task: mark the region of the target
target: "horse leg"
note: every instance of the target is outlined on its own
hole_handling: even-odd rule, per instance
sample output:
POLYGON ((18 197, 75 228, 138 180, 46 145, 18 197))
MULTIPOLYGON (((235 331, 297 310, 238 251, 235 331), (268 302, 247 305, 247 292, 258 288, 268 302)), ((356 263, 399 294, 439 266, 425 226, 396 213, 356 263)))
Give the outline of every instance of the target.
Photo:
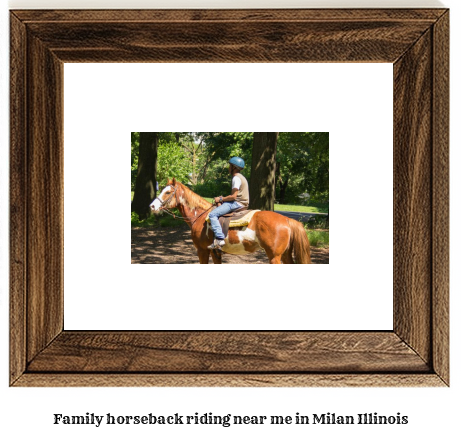
POLYGON ((270 264, 275 264, 288 263, 292 263, 294 262, 287 259, 291 258, 291 250, 287 249, 287 245, 289 242, 289 234, 286 232, 280 232, 276 238, 272 236, 264 238, 258 237, 260 246, 264 249, 269 260, 270 264))
POLYGON ((272 258, 273 259, 269 258, 270 260, 270 264, 279 264, 283 263, 281 261, 281 256, 279 255, 274 257, 272 258))
POLYGON ((294 262, 292 256, 292 251, 291 249, 287 249, 283 254, 282 256, 282 260, 283 264, 294 264, 294 262))
POLYGON ((211 254, 212 258, 214 264, 222 264, 222 252, 218 250, 211 250, 211 254))
POLYGON ((200 264, 208 264, 209 262, 209 260, 210 250, 201 248, 200 247, 197 251, 197 252, 199 259, 200 264))

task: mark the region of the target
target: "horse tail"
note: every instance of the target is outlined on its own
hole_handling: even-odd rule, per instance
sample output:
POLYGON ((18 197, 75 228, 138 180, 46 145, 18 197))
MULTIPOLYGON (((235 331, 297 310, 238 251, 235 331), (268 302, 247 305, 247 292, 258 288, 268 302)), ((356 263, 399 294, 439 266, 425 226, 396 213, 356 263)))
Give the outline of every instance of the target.
POLYGON ((303 225, 299 222, 292 219, 288 219, 291 232, 290 244, 290 248, 294 249, 294 255, 295 263, 300 264, 311 264, 310 245, 305 229, 303 225))

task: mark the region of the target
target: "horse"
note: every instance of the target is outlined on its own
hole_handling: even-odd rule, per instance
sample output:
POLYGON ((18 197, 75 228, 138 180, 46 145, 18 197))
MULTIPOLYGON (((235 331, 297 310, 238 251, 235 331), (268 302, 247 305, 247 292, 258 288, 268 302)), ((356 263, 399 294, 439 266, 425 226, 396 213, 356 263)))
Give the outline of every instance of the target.
MULTIPOLYGON (((256 211, 247 226, 243 227, 230 228, 221 252, 237 255, 253 253, 260 249, 264 250, 271 264, 291 264, 295 263, 306 264, 311 263, 310 254, 310 244, 303 226, 301 223, 271 211, 256 211)), ((172 178, 154 201, 149 205, 154 214, 162 210, 168 211, 177 208, 190 228, 193 243, 197 250, 200 264, 209 264, 210 253, 214 264, 222 263, 220 250, 211 250, 207 247, 213 242, 214 234, 210 225, 206 220, 207 216, 213 205, 181 183, 172 178)))

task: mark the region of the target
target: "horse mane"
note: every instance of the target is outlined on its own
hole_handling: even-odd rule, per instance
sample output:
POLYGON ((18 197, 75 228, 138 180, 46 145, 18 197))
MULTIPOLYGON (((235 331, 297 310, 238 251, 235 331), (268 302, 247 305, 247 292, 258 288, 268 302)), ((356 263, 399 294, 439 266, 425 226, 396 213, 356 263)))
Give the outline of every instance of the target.
POLYGON ((191 209, 198 208, 205 209, 205 210, 210 208, 211 204, 206 200, 202 197, 194 192, 186 186, 180 182, 176 181, 176 184, 179 184, 183 189, 183 193, 184 199, 187 203, 188 205, 191 209))

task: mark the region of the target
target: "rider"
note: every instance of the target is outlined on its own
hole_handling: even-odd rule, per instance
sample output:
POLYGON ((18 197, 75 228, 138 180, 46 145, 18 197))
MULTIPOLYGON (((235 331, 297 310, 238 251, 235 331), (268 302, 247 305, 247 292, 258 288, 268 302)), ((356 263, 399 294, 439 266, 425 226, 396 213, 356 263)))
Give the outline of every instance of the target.
POLYGON ((215 238, 213 243, 207 248, 212 249, 220 249, 225 243, 225 237, 218 219, 220 216, 249 205, 249 189, 247 179, 239 172, 244 168, 245 164, 243 159, 239 157, 232 157, 229 161, 229 172, 232 176, 232 191, 230 195, 223 197, 221 196, 213 198, 215 203, 222 203, 222 205, 213 210, 209 215, 210 222, 215 238))

